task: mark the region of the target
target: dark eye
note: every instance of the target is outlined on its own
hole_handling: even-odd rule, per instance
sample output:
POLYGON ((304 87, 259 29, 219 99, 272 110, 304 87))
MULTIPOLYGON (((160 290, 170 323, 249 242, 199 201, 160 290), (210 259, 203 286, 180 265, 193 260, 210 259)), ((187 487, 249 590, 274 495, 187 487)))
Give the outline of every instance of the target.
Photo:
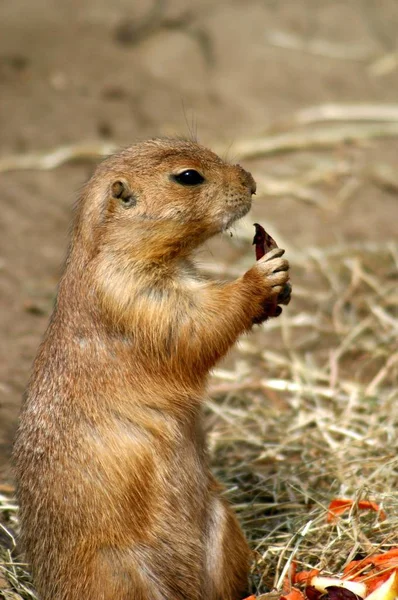
POLYGON ((200 173, 193 169, 189 169, 177 174, 171 176, 171 179, 180 184, 186 186, 195 186, 200 184, 204 182, 204 177, 200 173))

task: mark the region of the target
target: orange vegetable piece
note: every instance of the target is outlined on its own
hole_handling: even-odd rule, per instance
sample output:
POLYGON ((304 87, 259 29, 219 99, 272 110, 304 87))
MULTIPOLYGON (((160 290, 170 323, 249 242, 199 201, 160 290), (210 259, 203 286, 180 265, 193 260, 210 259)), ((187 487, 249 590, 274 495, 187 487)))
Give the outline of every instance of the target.
POLYGON ((285 576, 282 587, 283 592, 289 593, 290 589, 291 589, 291 585, 295 583, 295 577, 297 569, 297 564, 295 560, 294 559, 291 563, 288 574, 285 576))
POLYGON ((318 575, 319 575, 320 571, 319 569, 312 569, 310 570, 309 570, 298 572, 294 574, 294 577, 292 577, 292 582, 295 584, 302 584, 309 585, 312 578, 318 575))
POLYGON ((366 583, 368 595, 378 588, 389 579, 393 571, 398 572, 398 548, 394 548, 386 552, 371 556, 361 560, 352 561, 345 566, 343 573, 343 578, 351 580, 366 583))
POLYGON ((398 596, 398 572, 396 569, 392 574, 391 572, 389 579, 376 588, 372 593, 367 596, 368 600, 395 600, 398 596))
POLYGON ((379 587, 386 581, 388 580, 391 575, 391 570, 389 570, 389 571, 372 576, 368 579, 367 580, 365 576, 363 579, 366 584, 368 593, 369 594, 371 593, 379 587))
MULTIPOLYGON (((354 501, 350 499, 335 499, 330 502, 328 510, 327 518, 327 522, 334 522, 338 516, 344 513, 350 509, 353 505, 354 501)), ((357 504, 358 509, 363 510, 372 510, 379 513, 380 520, 386 520, 386 513, 380 509, 379 505, 374 502, 369 501, 365 500, 360 500, 357 504)))
POLYGON ((398 567, 398 548, 394 548, 386 552, 375 555, 373 557, 369 557, 369 562, 379 565, 383 565, 387 562, 391 562, 389 561, 395 562, 398 567))
POLYGON ((298 589, 294 587, 292 587, 290 592, 280 597, 280 600, 305 600, 305 597, 303 593, 298 589))
POLYGON ((371 556, 361 560, 353 561, 347 564, 343 571, 343 576, 352 578, 358 571, 364 578, 369 577, 369 572, 366 574, 361 574, 365 566, 370 565, 381 568, 376 571, 377 574, 382 568, 384 572, 386 569, 391 570, 398 567, 398 548, 394 548, 388 551, 371 556))

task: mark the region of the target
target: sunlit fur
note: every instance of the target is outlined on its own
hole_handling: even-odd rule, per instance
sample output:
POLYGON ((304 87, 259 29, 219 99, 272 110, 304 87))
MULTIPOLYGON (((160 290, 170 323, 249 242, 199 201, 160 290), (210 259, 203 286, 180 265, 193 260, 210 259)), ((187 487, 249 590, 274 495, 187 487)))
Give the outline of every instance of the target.
POLYGON ((190 259, 191 251, 249 211, 255 186, 252 176, 237 165, 228 165, 208 150, 191 141, 155 139, 131 147, 101 163, 83 191, 76 210, 70 248, 51 321, 35 361, 14 450, 21 523, 21 538, 41 600, 240 600, 247 592, 249 550, 236 520, 209 471, 200 413, 209 371, 244 332, 250 330, 254 321, 265 319, 263 304, 278 295, 288 278, 286 261, 278 255, 259 262, 238 280, 225 284, 202 281, 190 259), (199 170, 206 182, 187 188, 169 178, 187 168, 199 170), (134 196, 134 204, 129 208, 111 191, 117 189, 134 196))

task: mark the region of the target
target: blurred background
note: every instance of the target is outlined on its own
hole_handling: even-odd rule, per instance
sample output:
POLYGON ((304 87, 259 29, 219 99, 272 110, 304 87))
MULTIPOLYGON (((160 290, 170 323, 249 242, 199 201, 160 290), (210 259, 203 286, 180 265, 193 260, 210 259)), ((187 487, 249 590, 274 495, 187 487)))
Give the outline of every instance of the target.
MULTIPOLYGON (((255 260, 251 246, 252 224, 257 219, 288 251, 296 295, 285 312, 291 319, 290 348, 304 356, 313 351, 313 358, 331 378, 328 359, 360 317, 360 308, 349 306, 336 326, 336 311, 346 309, 358 281, 380 300, 380 285, 389 280, 386 323, 381 317, 370 326, 386 335, 396 327, 393 286, 396 281, 396 235, 398 212, 398 178, 396 166, 398 145, 398 5, 396 0, 294 0, 154 0, 0 0, 0 344, 0 480, 10 479, 9 453, 21 400, 33 359, 49 317, 67 243, 73 201, 103 153, 141 138, 158 135, 191 135, 252 171, 260 186, 252 216, 232 237, 210 244, 200 257, 209 275, 235 276, 255 260), (70 144, 72 159, 50 169, 45 157, 70 144), (365 258, 352 258, 352 252, 364 253, 365 258), (91 144, 81 157, 80 145, 91 144), (28 163, 21 163, 20 157, 28 155, 28 163), (320 339, 319 321, 325 325, 320 339), (310 319, 319 315, 316 325, 310 319)), ((381 382, 375 379, 393 351, 368 353, 382 342, 376 337, 358 350, 361 360, 340 365, 358 386, 374 391, 381 382)), ((287 349, 279 325, 261 329, 250 340, 258 340, 261 348, 287 349)), ((238 373, 241 358, 232 355, 213 381, 216 393, 223 391, 222 373, 238 373)), ((268 386, 269 401, 281 407, 279 395, 268 386)), ((397 374, 394 360, 382 382, 397 374)), ((270 362, 252 365, 263 375, 270 362)))

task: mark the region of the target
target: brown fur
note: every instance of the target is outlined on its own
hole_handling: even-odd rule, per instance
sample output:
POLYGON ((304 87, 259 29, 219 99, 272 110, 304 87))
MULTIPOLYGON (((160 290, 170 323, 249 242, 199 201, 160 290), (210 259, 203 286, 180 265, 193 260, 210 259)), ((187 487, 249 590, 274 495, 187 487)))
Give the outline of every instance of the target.
POLYGON ((20 508, 22 540, 41 600, 239 600, 247 591, 249 550, 235 518, 209 471, 200 411, 209 370, 228 351, 241 334, 266 317, 263 306, 280 294, 289 274, 281 249, 272 251, 235 282, 225 284, 202 281, 190 259, 193 249, 248 212, 255 186, 252 176, 237 165, 229 165, 196 143, 179 140, 151 140, 129 148, 103 162, 85 188, 77 208, 70 249, 50 325, 37 356, 22 414, 14 451, 20 508), (196 168, 205 178, 204 184, 188 188, 170 179, 170 174, 196 168))

